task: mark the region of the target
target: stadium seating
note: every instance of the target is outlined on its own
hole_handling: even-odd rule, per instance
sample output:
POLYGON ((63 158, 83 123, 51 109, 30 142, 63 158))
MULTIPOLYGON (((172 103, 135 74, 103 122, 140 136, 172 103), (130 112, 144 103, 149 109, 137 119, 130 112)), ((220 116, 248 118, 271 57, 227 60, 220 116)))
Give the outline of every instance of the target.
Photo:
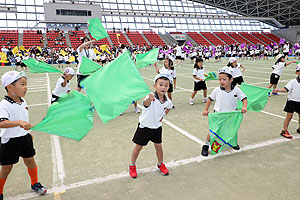
POLYGON ((34 46, 38 46, 43 47, 43 43, 41 42, 41 38, 43 38, 43 35, 41 34, 37 34, 37 31, 35 30, 24 30, 23 33, 23 45, 26 49, 27 48, 34 46))
POLYGON ((9 44, 12 48, 16 46, 18 46, 18 31, 16 30, 0 30, 0 41, 1 49, 3 45, 7 47, 8 47, 8 41, 9 43, 9 44))
POLYGON ((159 45, 163 46, 166 45, 164 41, 160 38, 158 34, 154 32, 143 32, 143 33, 150 43, 153 45, 159 46, 159 45))
POLYGON ((109 32, 108 30, 108 33, 112 41, 115 46, 119 46, 119 42, 120 42, 120 44, 130 45, 129 44, 127 40, 123 34, 124 33, 119 32, 121 33, 114 32, 116 33, 112 32, 109 32), (119 41, 118 43, 117 34, 118 34, 120 34, 119 39, 119 41))
POLYGON ((81 44, 80 38, 86 37, 85 33, 83 32, 85 31, 72 31, 72 35, 71 32, 71 31, 68 32, 70 40, 72 47, 72 48, 77 49, 81 44))
POLYGON ((133 44, 134 45, 144 45, 148 46, 148 44, 139 32, 130 32, 128 33, 127 34, 127 35, 133 44))
POLYGON ((61 37, 62 41, 57 41, 61 44, 55 44, 55 40, 58 36, 59 33, 54 31, 49 31, 47 34, 48 42, 48 46, 56 49, 61 48, 66 48, 67 46, 66 39, 63 37, 61 37))
POLYGON ((213 34, 210 32, 200 32, 202 35, 204 37, 208 40, 214 45, 224 45, 225 43, 218 38, 213 34))
POLYGON ((237 42, 226 34, 227 33, 219 32, 215 32, 213 33, 225 42, 227 43, 225 44, 231 45, 232 44, 236 44, 237 42))
MULTIPOLYGON (((92 43, 95 45, 98 45, 99 46, 103 45, 107 45, 111 46, 107 38, 104 38, 100 40, 92 43)), ((91 38, 93 40, 95 40, 91 35, 89 32, 90 39, 91 38)))
POLYGON ((273 41, 272 40, 268 38, 264 35, 260 33, 256 32, 254 32, 250 34, 252 34, 252 35, 258 38, 262 41, 267 44, 269 44, 273 41))
POLYGON ((209 46, 210 44, 208 41, 199 34, 196 32, 187 32, 187 33, 196 43, 200 45, 204 45, 209 46))
POLYGON ((277 43, 279 43, 280 38, 279 38, 273 34, 271 33, 263 33, 264 35, 272 40, 277 43))
POLYGON ((250 41, 244 38, 240 35, 234 32, 227 32, 228 35, 234 39, 239 43, 249 43, 250 41))
POLYGON ((260 44, 266 44, 266 43, 258 39, 252 35, 246 32, 240 32, 239 34, 241 35, 250 41, 251 43, 255 44, 259 43, 260 44))

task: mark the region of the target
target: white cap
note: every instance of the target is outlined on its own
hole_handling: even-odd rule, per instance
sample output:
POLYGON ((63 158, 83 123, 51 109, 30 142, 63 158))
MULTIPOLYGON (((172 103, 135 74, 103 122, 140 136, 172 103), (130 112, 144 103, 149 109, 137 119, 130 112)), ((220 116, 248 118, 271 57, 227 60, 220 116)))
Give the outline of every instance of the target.
POLYGON ((233 72, 234 73, 232 68, 230 67, 224 66, 226 67, 224 67, 218 70, 220 71, 218 72, 219 74, 222 73, 231 74, 229 75, 233 76, 233 72))
POLYGON ((74 70, 70 67, 66 67, 68 68, 65 68, 64 73, 66 74, 75 75, 75 74, 74 70))
POLYGON ((156 83, 157 79, 164 77, 169 79, 170 82, 169 74, 157 74, 154 79, 154 85, 156 83))
POLYGON ((233 62, 237 61, 235 57, 230 57, 229 59, 229 63, 233 63, 233 62))
POLYGON ((2 85, 5 87, 10 84, 19 79, 22 77, 26 77, 26 76, 25 72, 21 71, 22 72, 13 71, 9 71, 5 73, 4 73, 1 78, 2 85))
POLYGON ((285 57, 284 56, 283 54, 278 54, 276 57, 276 61, 278 61, 281 57, 285 57))
POLYGON ((300 70, 300 64, 299 62, 296 66, 296 71, 300 70))

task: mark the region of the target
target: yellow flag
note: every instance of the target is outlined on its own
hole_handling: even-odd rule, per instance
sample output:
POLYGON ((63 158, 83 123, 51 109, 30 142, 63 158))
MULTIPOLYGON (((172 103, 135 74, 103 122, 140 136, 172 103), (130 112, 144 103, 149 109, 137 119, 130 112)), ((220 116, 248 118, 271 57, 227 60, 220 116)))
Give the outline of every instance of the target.
POLYGON ((37 48, 40 52, 41 54, 42 52, 42 50, 40 46, 37 46, 37 48))
POLYGON ((31 47, 27 48, 29 49, 24 49, 28 52, 29 52, 31 47))
POLYGON ((18 53, 19 49, 18 51, 18 46, 17 46, 15 47, 14 47, 12 51, 13 53, 14 54, 18 53))
POLYGON ((0 52, 0 54, 1 58, 0 63, 8 63, 6 54, 4 52, 0 52))
POLYGON ((25 51, 25 49, 23 45, 19 47, 19 50, 25 51))
POLYGON ((106 52, 110 55, 111 55, 110 51, 107 49, 106 48, 106 52))
POLYGON ((107 47, 109 46, 107 45, 101 45, 100 47, 103 52, 106 51, 107 47))
POLYGON ((64 56, 67 54, 62 48, 59 54, 63 55, 64 56))
POLYGON ((116 34, 117 40, 120 45, 119 36, 120 38, 120 34, 116 34))
POLYGON ((74 56, 70 56, 69 61, 70 63, 75 61, 75 57, 74 56))
POLYGON ((94 53, 96 54, 100 54, 100 53, 95 47, 94 49, 94 53))

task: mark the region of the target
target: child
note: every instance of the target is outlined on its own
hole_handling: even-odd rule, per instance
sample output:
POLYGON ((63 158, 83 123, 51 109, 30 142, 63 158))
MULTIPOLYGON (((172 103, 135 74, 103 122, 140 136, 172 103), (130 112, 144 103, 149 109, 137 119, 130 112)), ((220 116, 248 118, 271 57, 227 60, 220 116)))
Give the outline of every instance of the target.
POLYGON ((52 95, 51 104, 57 101, 59 97, 60 97, 64 94, 68 93, 70 90, 70 82, 69 82, 73 77, 75 74, 74 70, 72 68, 68 67, 66 68, 65 68, 63 76, 59 78, 56 84, 56 86, 54 90, 52 91, 52 95))
MULTIPOLYGON (((285 59, 285 55, 281 54, 280 54, 276 56, 276 60, 275 65, 272 66, 273 71, 270 77, 270 85, 267 87, 270 88, 276 89, 276 88, 284 67, 292 63, 296 63, 296 61, 292 61, 285 63, 284 64, 285 59)), ((274 91, 271 93, 274 95, 278 95, 278 93, 274 91)))
POLYGON ((283 129, 280 135, 286 138, 291 139, 293 138, 293 136, 289 134, 288 130, 289 123, 293 117, 294 112, 298 113, 299 119, 299 128, 295 131, 300 134, 300 65, 299 63, 296 67, 296 72, 297 76, 296 79, 294 79, 288 82, 286 86, 282 89, 275 89, 274 92, 288 92, 288 99, 285 106, 284 111, 287 112, 286 118, 285 118, 284 122, 283 129))
POLYGON ((155 92, 148 95, 145 99, 143 103, 143 108, 142 113, 139 118, 139 123, 136 131, 132 141, 136 144, 132 152, 131 158, 131 162, 129 168, 129 173, 132 178, 136 178, 137 176, 136 168, 135 164, 138 156, 143 147, 147 145, 149 141, 152 141, 154 144, 158 161, 158 168, 163 175, 168 175, 169 171, 168 170, 163 163, 162 137, 162 120, 168 113, 173 106, 171 100, 167 98, 165 94, 168 91, 170 82, 169 78, 167 74, 157 74, 154 80, 154 84, 155 92))
POLYGON ((190 102, 190 106, 191 105, 195 104, 193 102, 195 96, 199 90, 203 90, 203 94, 204 98, 202 102, 205 103, 207 102, 207 89, 206 84, 204 78, 205 80, 204 72, 203 59, 198 57, 195 62, 193 74, 194 80, 194 90, 190 99, 189 104, 190 102))
MULTIPOLYGON (((206 104, 205 109, 202 115, 207 116, 208 116, 208 110, 213 100, 214 102, 215 100, 214 111, 215 112, 228 112, 235 111, 237 108, 237 99, 238 99, 243 102, 243 107, 241 111, 242 113, 246 113, 247 111, 247 97, 238 87, 234 87, 232 84, 233 80, 233 72, 232 68, 228 68, 227 66, 219 70, 219 77, 220 87, 215 88, 210 95, 206 104)), ((208 133, 206 140, 205 145, 202 146, 202 150, 201 154, 204 156, 208 156, 208 152, 210 141, 210 136, 208 133)), ((238 150, 240 149, 239 145, 236 146, 232 149, 238 150)))
MULTIPOLYGON (((17 71, 19 65, 20 67, 21 65, 21 61, 22 59, 20 54, 17 54, 16 59, 15 57, 16 63, 15 71, 17 71)), ((23 71, 23 68, 22 69, 23 71)))
POLYGON ((62 65, 64 58, 62 54, 59 54, 58 63, 58 68, 62 67, 63 69, 63 65, 62 65))
POLYGON ((160 74, 167 74, 167 75, 170 80, 170 85, 168 91, 168 97, 172 102, 172 98, 173 86, 175 90, 176 88, 176 72, 173 66, 173 62, 171 58, 174 58, 172 57, 168 57, 170 58, 166 58, 164 62, 164 67, 162 67, 159 71, 157 66, 155 66, 156 70, 157 73, 160 74))
POLYGON ((1 81, 4 87, 7 92, 7 96, 0 102, 0 122, 1 134, 0 157, 0 162, 2 166, 0 173, 0 199, 3 199, 3 190, 6 180, 12 169, 14 164, 18 163, 20 157, 22 157, 26 166, 27 166, 29 175, 31 179, 31 188, 39 194, 45 194, 47 190, 38 181, 37 166, 34 159, 35 151, 33 144, 32 137, 29 130, 32 126, 29 122, 28 109, 26 102, 23 98, 25 96, 27 89, 27 79, 24 72, 9 71, 2 75, 1 81))
POLYGON ((230 59, 229 57, 229 63, 226 65, 229 67, 231 67, 234 73, 233 74, 233 80, 232 84, 235 86, 237 84, 241 85, 244 82, 240 68, 244 69, 243 70, 242 72, 243 72, 245 71, 245 67, 242 65, 238 63, 237 62, 236 58, 235 57, 231 57, 230 59))
POLYGON ((67 53, 64 57, 64 61, 66 65, 66 67, 70 67, 69 56, 67 53))

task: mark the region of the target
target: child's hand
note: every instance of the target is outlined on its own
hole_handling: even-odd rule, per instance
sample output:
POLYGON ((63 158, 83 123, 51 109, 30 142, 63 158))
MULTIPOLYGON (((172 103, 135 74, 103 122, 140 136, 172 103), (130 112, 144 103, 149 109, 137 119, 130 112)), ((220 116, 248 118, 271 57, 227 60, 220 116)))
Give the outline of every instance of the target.
POLYGON ((30 123, 23 121, 19 121, 19 123, 20 127, 26 129, 24 130, 28 130, 33 127, 30 123))
POLYGON ((160 120, 161 123, 163 120, 163 116, 160 120))
POLYGON ((247 112, 247 108, 244 108, 244 106, 241 110, 242 113, 246 113, 247 112))
POLYGON ((274 89, 273 92, 276 93, 278 92, 278 89, 274 89))
POLYGON ((72 79, 73 75, 69 74, 66 74, 65 77, 66 80, 68 81, 72 79))
POLYGON ((206 110, 201 114, 204 116, 208 116, 208 110, 206 110))
POLYGON ((148 95, 150 100, 155 100, 155 97, 153 93, 152 93, 148 95))

